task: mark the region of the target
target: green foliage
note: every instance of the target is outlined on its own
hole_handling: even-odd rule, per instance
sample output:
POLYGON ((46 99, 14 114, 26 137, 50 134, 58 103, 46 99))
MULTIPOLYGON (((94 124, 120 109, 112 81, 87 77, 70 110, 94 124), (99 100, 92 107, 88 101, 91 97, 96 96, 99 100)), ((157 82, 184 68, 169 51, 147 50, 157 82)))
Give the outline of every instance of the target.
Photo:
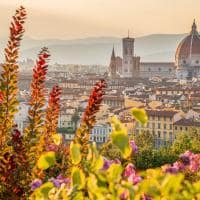
POLYGON ((133 108, 131 111, 132 116, 143 125, 145 125, 147 123, 148 119, 146 112, 144 109, 133 108))
POLYGON ((36 189, 34 193, 31 197, 30 199, 35 200, 44 200, 48 199, 49 193, 52 188, 54 188, 54 186, 52 182, 47 182, 40 187, 41 188, 36 189))
POLYGON ((80 145, 78 144, 74 144, 73 141, 70 145, 70 156, 72 160, 72 164, 76 165, 80 163, 81 159, 80 145))
POLYGON ((50 167, 55 164, 56 160, 55 156, 55 152, 51 151, 47 152, 46 152, 42 154, 38 160, 37 165, 39 169, 45 170, 49 168, 50 167))
POLYGON ((111 122, 113 126, 113 130, 111 134, 112 143, 117 146, 120 150, 122 154, 122 155, 124 158, 128 158, 130 156, 131 152, 131 148, 129 144, 129 137, 127 132, 125 128, 124 129, 119 121, 116 117, 113 117, 111 121, 111 122))
POLYGON ((72 183, 73 187, 77 188, 79 190, 83 189, 85 185, 85 176, 82 170, 76 167, 75 166, 72 170, 72 176, 71 174, 72 179, 72 183))
POLYGON ((172 151, 176 154, 180 154, 186 151, 187 150, 191 150, 192 146, 192 142, 190 137, 189 135, 184 133, 180 133, 177 137, 177 138, 173 144, 172 147, 172 151))

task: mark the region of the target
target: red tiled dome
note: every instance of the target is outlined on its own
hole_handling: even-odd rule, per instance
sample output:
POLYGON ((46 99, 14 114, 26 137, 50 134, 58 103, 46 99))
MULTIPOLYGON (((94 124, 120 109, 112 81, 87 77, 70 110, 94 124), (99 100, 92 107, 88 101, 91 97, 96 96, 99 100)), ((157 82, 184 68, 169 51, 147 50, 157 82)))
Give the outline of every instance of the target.
POLYGON ((190 34, 191 35, 186 36, 180 43, 176 51, 176 60, 183 58, 189 58, 191 55, 198 54, 200 55, 200 35, 198 34, 195 22, 195 20, 192 26, 192 30, 190 34))

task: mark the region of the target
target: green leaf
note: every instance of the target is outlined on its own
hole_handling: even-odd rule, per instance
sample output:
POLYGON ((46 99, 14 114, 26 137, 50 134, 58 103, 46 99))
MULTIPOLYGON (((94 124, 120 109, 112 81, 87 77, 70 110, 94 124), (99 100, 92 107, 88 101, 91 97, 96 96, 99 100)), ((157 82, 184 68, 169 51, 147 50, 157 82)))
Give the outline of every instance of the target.
POLYGON ((145 125, 147 123, 148 119, 148 117, 145 110, 143 109, 133 108, 131 111, 132 114, 134 118, 142 124, 145 125))
POLYGON ((58 134, 54 134, 52 137, 53 141, 56 145, 60 145, 62 141, 62 136, 58 134))
POLYGON ((80 144, 76 144, 72 142, 71 141, 70 148, 70 154, 72 161, 72 163, 76 165, 80 163, 81 159, 80 144))
POLYGON ((47 182, 45 183, 38 188, 34 191, 33 196, 35 200, 39 200, 44 199, 44 200, 48 199, 48 196, 49 192, 54 186, 52 182, 47 182))
POLYGON ((122 172, 122 166, 119 164, 112 164, 107 171, 107 174, 109 182, 114 182, 112 181, 118 182, 120 181, 122 172))
POLYGON ((56 160, 55 156, 55 152, 51 151, 47 152, 46 152, 41 155, 37 163, 38 168, 44 170, 48 169, 50 167, 55 164, 56 160))
POLYGON ((94 169, 96 171, 100 170, 103 166, 104 162, 104 160, 102 156, 100 156, 95 160, 94 169))
POLYGON ((130 155, 132 151, 131 152, 131 148, 129 142, 129 138, 127 134, 125 132, 121 131, 113 131, 111 135, 112 141, 113 144, 117 146, 120 150, 122 154, 122 155, 124 158, 128 158, 130 155))
POLYGON ((79 189, 83 189, 85 185, 85 176, 82 170, 77 167, 74 167, 72 170, 72 179, 73 187, 75 187, 75 186, 79 189))

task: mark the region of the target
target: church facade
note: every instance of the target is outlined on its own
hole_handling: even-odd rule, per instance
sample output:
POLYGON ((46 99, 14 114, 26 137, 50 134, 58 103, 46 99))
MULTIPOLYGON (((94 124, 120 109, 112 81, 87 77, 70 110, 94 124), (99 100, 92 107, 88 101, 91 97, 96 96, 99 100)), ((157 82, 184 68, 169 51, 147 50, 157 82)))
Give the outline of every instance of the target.
POLYGON ((115 51, 113 46, 109 68, 109 77, 114 78, 151 78, 155 77, 166 78, 191 79, 191 78, 200 76, 200 36, 197 30, 195 21, 192 26, 192 29, 189 35, 184 38, 180 43, 177 48, 175 56, 175 62, 140 62, 140 56, 135 56, 134 51, 134 38, 127 37, 122 39, 123 54, 122 58, 115 55, 115 51))

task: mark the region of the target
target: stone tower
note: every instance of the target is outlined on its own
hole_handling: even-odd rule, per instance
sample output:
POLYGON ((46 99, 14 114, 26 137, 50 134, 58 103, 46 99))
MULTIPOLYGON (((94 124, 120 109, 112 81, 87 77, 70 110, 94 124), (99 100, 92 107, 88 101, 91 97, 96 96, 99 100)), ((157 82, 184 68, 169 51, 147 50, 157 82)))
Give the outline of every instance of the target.
POLYGON ((118 77, 117 76, 117 66, 115 53, 114 46, 113 47, 113 48, 110 61, 109 70, 109 77, 114 78, 118 77))
POLYGON ((134 63, 133 59, 134 55, 134 38, 130 38, 128 33, 128 37, 122 39, 124 40, 122 40, 123 46, 123 55, 122 72, 121 77, 126 77, 128 78, 133 77, 133 67, 134 63))

